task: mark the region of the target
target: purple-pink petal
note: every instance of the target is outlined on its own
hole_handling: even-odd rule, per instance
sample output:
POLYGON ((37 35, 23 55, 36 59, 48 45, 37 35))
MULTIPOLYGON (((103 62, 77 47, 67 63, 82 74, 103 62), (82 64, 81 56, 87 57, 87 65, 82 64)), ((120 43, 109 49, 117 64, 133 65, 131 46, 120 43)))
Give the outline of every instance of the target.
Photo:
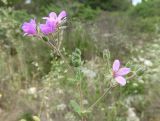
POLYGON ((36 25, 36 21, 33 19, 31 19, 30 22, 31 24, 36 25))
POLYGON ((120 61, 119 60, 115 60, 112 67, 113 71, 116 72, 119 70, 120 66, 120 61))
POLYGON ((65 12, 64 10, 57 16, 58 15, 54 12, 51 12, 49 15, 49 17, 43 17, 43 19, 47 19, 46 20, 51 22, 55 22, 57 25, 61 23, 62 19, 67 16, 66 10, 65 12))
POLYGON ((30 22, 24 22, 21 28, 22 28, 22 29, 24 33, 24 35, 28 35, 31 36, 36 34, 37 32, 36 27, 36 23, 34 19, 31 19, 30 22))
POLYGON ((56 23, 53 21, 49 21, 48 19, 45 24, 40 24, 40 29, 43 34, 47 35, 56 31, 56 23))
POLYGON ((50 32, 51 34, 52 29, 48 26, 45 24, 40 24, 40 29, 43 34, 48 35, 50 32))
POLYGON ((117 76, 115 79, 117 82, 118 83, 122 86, 125 86, 126 84, 126 79, 125 78, 121 76, 117 76))
POLYGON ((68 16, 67 15, 66 11, 63 10, 58 16, 58 21, 61 21, 64 17, 68 16))
POLYGON ((121 76, 127 75, 131 70, 132 69, 128 68, 124 67, 125 68, 121 68, 117 71, 119 72, 116 72, 116 75, 121 76))
POLYGON ((57 19, 57 14, 55 12, 51 12, 49 15, 50 18, 57 19))
POLYGON ((43 17, 43 19, 50 20, 51 21, 55 21, 57 18, 57 14, 55 12, 51 12, 51 14, 50 12, 48 17, 43 17))

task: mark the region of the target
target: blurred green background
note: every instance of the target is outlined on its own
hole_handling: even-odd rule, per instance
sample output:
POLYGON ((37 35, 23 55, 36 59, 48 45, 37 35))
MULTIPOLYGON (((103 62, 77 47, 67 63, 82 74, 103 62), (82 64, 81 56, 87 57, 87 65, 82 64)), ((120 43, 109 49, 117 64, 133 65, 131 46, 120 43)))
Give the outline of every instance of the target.
POLYGON ((109 50, 111 55, 111 63, 115 59, 120 59, 124 64, 126 63, 134 70, 140 69, 137 76, 129 81, 125 87, 119 87, 101 101, 93 112, 87 116, 87 121, 160 121, 160 82, 159 78, 160 64, 160 10, 160 0, 143 0, 138 4, 134 4, 139 0, 1 0, 0 3, 0 121, 36 121, 31 117, 38 114, 42 106, 40 120, 43 121, 79 121, 80 117, 76 114, 70 105, 70 101, 74 99, 78 100, 78 92, 75 91, 75 87, 73 75, 71 73, 67 74, 66 66, 62 60, 56 58, 48 46, 47 46, 41 41, 35 38, 23 36, 21 26, 25 21, 29 21, 30 18, 36 18, 37 21, 43 22, 42 17, 53 11, 58 13, 62 10, 66 10, 68 14, 67 19, 67 27, 64 33, 63 47, 62 49, 65 56, 69 59, 76 47, 82 51, 82 59, 84 62, 83 68, 88 71, 86 75, 84 73, 83 91, 85 100, 83 104, 87 107, 91 104, 102 94, 108 83, 104 74, 106 69, 105 65, 106 61, 103 57, 103 50, 109 50), (92 77, 92 74, 96 74, 96 77, 92 77))

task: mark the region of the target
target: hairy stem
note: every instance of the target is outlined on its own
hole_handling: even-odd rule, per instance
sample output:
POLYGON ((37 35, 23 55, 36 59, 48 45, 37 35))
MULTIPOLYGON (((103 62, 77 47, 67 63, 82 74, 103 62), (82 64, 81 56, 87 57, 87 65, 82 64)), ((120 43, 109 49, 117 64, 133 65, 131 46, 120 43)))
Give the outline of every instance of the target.
POLYGON ((96 100, 95 103, 94 103, 87 109, 89 110, 93 108, 98 102, 100 102, 103 97, 113 88, 117 86, 117 85, 113 86, 110 86, 103 94, 103 95, 96 100))

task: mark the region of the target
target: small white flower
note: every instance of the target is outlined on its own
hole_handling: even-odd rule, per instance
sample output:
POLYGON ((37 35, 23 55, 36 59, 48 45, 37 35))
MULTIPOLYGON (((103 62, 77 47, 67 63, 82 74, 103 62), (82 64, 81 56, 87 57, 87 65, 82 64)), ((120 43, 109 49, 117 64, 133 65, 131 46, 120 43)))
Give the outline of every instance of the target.
POLYGON ((149 60, 145 60, 144 63, 145 65, 151 67, 149 66, 153 66, 153 63, 149 60))
POLYGON ((74 116, 75 115, 70 112, 68 112, 65 116, 65 121, 76 121, 76 117, 74 116))
POLYGON ((82 101, 83 105, 87 105, 88 103, 88 101, 86 100, 84 100, 82 101))
POLYGON ((140 58, 139 56, 139 59, 142 63, 145 59, 141 57, 140 58))
POLYGON ((25 0, 25 4, 30 4, 31 2, 31 0, 25 0))
POLYGON ((56 90, 57 95, 58 94, 63 94, 64 93, 62 89, 58 88, 56 90))
POLYGON ((36 93, 37 91, 36 87, 32 87, 28 89, 28 94, 31 94, 32 95, 36 93))
POLYGON ((66 104, 62 104, 64 103, 57 105, 57 110, 61 110, 62 111, 66 108, 66 104))
POLYGON ((91 79, 95 78, 97 74, 93 71, 89 69, 85 68, 87 67, 82 67, 81 70, 84 74, 85 76, 91 78, 91 79))

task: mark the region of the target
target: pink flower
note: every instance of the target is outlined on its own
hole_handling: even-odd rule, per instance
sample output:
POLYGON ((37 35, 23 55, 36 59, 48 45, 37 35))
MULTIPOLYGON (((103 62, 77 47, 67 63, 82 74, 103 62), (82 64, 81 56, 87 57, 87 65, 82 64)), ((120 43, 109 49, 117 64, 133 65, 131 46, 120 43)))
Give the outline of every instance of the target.
POLYGON ((113 76, 117 82, 118 83, 122 86, 124 86, 126 84, 126 80, 123 76, 127 75, 131 70, 129 69, 131 68, 128 68, 124 67, 120 68, 120 61, 119 60, 115 60, 112 67, 113 72, 113 76))
POLYGON ((43 19, 45 19, 51 22, 54 22, 52 21, 56 22, 56 25, 59 25, 62 21, 67 15, 66 11, 63 10, 63 12, 62 10, 58 16, 57 15, 55 12, 51 12, 49 15, 49 17, 43 17, 43 19))
POLYGON ((32 19, 28 22, 24 22, 21 28, 22 28, 22 29, 24 33, 24 35, 32 36, 37 34, 36 25, 36 23, 34 19, 32 19))
POLYGON ((40 24, 40 27, 39 25, 41 32, 45 35, 47 35, 56 31, 56 24, 53 20, 53 22, 46 20, 46 23, 44 24, 40 24))

